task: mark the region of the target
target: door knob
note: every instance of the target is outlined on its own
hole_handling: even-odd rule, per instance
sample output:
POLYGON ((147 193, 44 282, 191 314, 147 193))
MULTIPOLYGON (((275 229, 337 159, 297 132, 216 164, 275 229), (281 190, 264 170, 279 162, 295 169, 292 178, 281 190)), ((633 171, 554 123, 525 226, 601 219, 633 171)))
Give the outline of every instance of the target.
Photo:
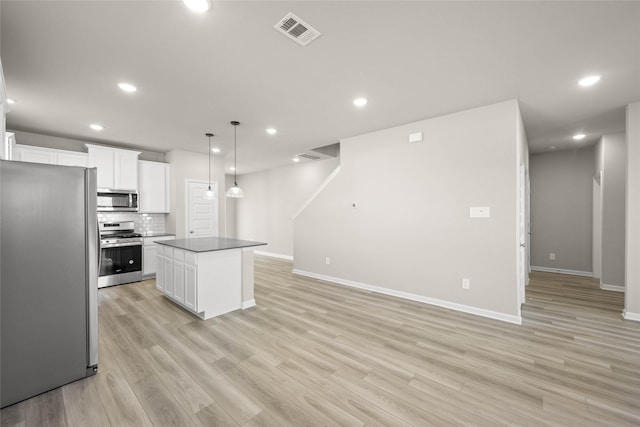
POLYGON ((190 230, 190 234, 193 234, 195 232, 192 230, 190 230))

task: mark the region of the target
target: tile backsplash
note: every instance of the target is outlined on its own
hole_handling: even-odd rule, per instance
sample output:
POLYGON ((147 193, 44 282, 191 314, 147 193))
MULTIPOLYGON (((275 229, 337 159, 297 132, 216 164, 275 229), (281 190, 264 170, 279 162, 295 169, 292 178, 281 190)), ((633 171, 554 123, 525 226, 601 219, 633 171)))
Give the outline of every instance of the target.
POLYGON ((101 222, 134 221, 135 231, 142 234, 155 233, 162 233, 166 232, 166 214, 145 214, 122 212, 98 212, 98 221, 101 222))

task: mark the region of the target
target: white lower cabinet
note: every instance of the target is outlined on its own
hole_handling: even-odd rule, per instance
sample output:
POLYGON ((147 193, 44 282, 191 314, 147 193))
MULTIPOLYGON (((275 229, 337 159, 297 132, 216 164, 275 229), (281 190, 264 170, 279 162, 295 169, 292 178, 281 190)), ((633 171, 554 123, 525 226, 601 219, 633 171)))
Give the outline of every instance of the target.
POLYGON ((197 306, 196 301, 196 292, 197 282, 196 265, 189 264, 185 263, 184 269, 185 275, 185 280, 184 305, 188 308, 195 311, 197 306))
POLYGON ((173 257, 174 287, 174 291, 173 298, 178 302, 182 303, 184 300, 184 251, 179 249, 174 249, 173 257))
POLYGON ((157 244, 158 271, 164 271, 156 276, 157 289, 161 291, 174 302, 198 315, 203 319, 207 319, 242 308, 242 274, 241 251, 237 249, 203 252, 194 252, 157 244))
POLYGON ((154 242, 158 241, 169 240, 174 240, 176 236, 172 235, 167 235, 165 236, 151 237, 147 237, 143 238, 143 276, 145 279, 152 278, 160 273, 157 270, 157 263, 156 246, 154 242))
POLYGON ((174 294, 174 275, 173 252, 173 248, 164 247, 163 266, 163 270, 164 290, 165 295, 169 296, 173 298, 174 294))
MULTIPOLYGON (((156 273, 156 289, 164 293, 164 282, 165 284, 164 275, 164 267, 163 269, 164 264, 163 247, 158 245, 158 249, 154 248, 154 252, 156 253, 155 266, 154 264, 154 268, 156 265, 160 267, 156 273)), ((143 268, 144 266, 144 258, 143 260, 143 268)))
POLYGON ((148 245, 144 244, 143 247, 143 265, 142 263, 143 271, 143 276, 145 277, 150 276, 156 274, 156 267, 157 263, 156 256, 156 249, 155 244, 148 245))

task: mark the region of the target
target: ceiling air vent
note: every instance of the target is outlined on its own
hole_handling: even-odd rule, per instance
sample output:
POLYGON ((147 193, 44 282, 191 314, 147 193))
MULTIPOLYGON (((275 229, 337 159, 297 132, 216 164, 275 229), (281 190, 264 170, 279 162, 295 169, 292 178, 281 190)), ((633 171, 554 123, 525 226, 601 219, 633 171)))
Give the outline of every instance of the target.
POLYGON ((298 154, 297 157, 306 159, 311 160, 318 160, 322 158, 324 158, 323 157, 316 155, 305 153, 300 153, 302 154, 298 154))
POLYGON ((301 45, 305 46, 315 39, 319 37, 321 33, 292 13, 289 13, 277 23, 274 28, 289 38, 301 45))

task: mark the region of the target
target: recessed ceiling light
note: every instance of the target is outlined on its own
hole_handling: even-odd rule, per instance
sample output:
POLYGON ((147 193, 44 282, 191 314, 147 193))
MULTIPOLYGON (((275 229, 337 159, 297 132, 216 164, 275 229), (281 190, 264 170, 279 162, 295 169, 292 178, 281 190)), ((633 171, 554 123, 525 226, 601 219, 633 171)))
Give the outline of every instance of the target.
POLYGON ((8 98, 7 101, 8 104, 15 104, 16 101, 10 98, 8 98))
POLYGON ((300 159, 299 157, 294 157, 292 160, 292 161, 297 163, 298 161, 299 163, 300 159))
POLYGON ((202 13, 208 11, 211 5, 209 0, 183 0, 184 4, 191 10, 198 13, 202 13))
POLYGON ((596 83, 601 79, 601 75, 592 75, 581 79, 578 83, 581 86, 590 86, 596 83))
POLYGON ((572 136, 574 137, 571 137, 575 140, 581 140, 585 138, 587 136, 583 133, 579 133, 572 136))
POLYGON ((235 167, 231 167, 229 168, 231 171, 235 171, 237 169, 235 167))
POLYGON ((220 153, 221 149, 220 151, 220 148, 215 147, 210 150, 214 153, 220 153))
POLYGON ((137 88, 133 85, 129 83, 124 82, 120 82, 119 81, 118 86, 122 91, 129 93, 132 93, 137 91, 137 88))
POLYGON ((357 98, 355 99, 354 99, 353 103, 355 106, 362 107, 366 105, 367 103, 367 99, 365 98, 357 98))
POLYGON ((102 125, 93 123, 95 124, 90 124, 89 126, 92 130, 97 131, 101 131, 105 128, 102 125))
POLYGON ((277 133, 277 130, 274 128, 267 128, 266 131, 268 134, 273 135, 277 133))

